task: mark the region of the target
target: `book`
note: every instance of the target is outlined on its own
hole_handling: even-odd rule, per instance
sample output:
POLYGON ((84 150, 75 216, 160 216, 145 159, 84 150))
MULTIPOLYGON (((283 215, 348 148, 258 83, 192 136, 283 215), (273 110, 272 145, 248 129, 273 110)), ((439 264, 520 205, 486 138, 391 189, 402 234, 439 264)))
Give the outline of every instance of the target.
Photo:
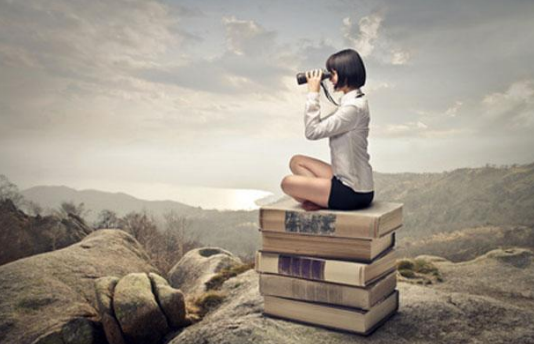
POLYGON ((273 204, 260 207, 259 214, 259 225, 261 231, 267 231, 293 233, 302 233, 320 236, 330 236, 346 238, 378 238, 388 234, 402 226, 402 203, 375 201, 367 208, 358 210, 344 211, 339 210, 323 209, 311 212, 303 209, 301 204, 292 198, 285 198, 273 204))
POLYGON ((377 303, 395 290, 397 283, 396 272, 392 271, 385 276, 379 279, 365 288, 357 287, 319 281, 314 281, 280 275, 270 274, 260 274, 259 279, 259 289, 261 295, 275 296, 304 301, 344 306, 369 310, 377 303))
POLYGON ((295 300, 273 296, 264 296, 264 315, 310 324, 322 326, 328 328, 352 332, 367 336, 397 312, 399 305, 399 293, 395 289, 391 294, 375 305, 369 310, 363 310, 355 308, 308 302, 295 300))
POLYGON ((365 287, 377 280, 388 273, 396 269, 396 263, 397 253, 395 249, 391 248, 369 264, 359 262, 303 256, 290 255, 279 253, 260 251, 256 251, 255 264, 255 270, 259 273, 267 273, 283 275, 299 278, 343 284, 362 287, 365 287))
POLYGON ((262 250, 267 251, 290 254, 328 258, 333 258, 349 260, 355 260, 363 262, 370 262, 386 250, 394 246, 395 242, 395 232, 386 235, 381 238, 373 239, 327 237, 311 235, 276 232, 268 232, 262 231, 262 250))

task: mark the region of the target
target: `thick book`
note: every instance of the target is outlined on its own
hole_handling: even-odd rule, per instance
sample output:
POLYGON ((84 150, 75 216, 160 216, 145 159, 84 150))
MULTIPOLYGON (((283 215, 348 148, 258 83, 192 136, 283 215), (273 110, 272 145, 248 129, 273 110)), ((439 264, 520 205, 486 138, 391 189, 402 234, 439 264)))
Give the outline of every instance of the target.
POLYGON ((355 260, 369 263, 382 253, 395 245, 395 232, 386 235, 380 238, 372 239, 350 238, 329 237, 301 234, 262 231, 262 251, 268 251, 289 254, 351 260, 355 260))
POLYGON ((255 259, 255 270, 259 273, 265 273, 276 274, 312 280, 343 284, 361 287, 366 287, 383 276, 396 269, 397 252, 393 247, 372 262, 367 264, 360 262, 313 257, 289 255, 271 252, 257 251, 255 259))
POLYGON ((355 308, 336 306, 325 304, 300 301, 272 296, 264 296, 264 315, 320 326, 328 328, 352 332, 364 335, 369 335, 396 313, 399 307, 399 294, 396 289, 390 295, 374 306, 369 310, 362 310, 355 308))
POLYGON ((261 231, 268 231, 292 233, 302 233, 320 236, 330 236, 346 238, 378 238, 388 234, 402 226, 402 203, 398 203, 379 201, 374 201, 368 208, 348 211, 325 209, 314 211, 307 211, 303 209, 301 204, 292 198, 286 198, 273 204, 262 206, 259 211, 259 226, 261 231))
POLYGON ((364 288, 344 285, 341 284, 307 280, 299 278, 272 274, 260 274, 259 283, 260 294, 264 296, 275 296, 304 301, 344 306, 366 310, 369 310, 376 304, 394 291, 397 285, 396 272, 392 271, 390 273, 364 288))

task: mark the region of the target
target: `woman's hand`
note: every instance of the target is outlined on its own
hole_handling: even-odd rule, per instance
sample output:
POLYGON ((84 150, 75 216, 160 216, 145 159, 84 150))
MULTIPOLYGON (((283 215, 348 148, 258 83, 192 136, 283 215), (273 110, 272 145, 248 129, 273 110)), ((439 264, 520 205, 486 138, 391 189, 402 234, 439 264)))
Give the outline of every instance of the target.
POLYGON ((317 69, 315 70, 306 72, 306 75, 308 87, 309 92, 319 92, 320 88, 320 84, 322 79, 323 70, 317 69))

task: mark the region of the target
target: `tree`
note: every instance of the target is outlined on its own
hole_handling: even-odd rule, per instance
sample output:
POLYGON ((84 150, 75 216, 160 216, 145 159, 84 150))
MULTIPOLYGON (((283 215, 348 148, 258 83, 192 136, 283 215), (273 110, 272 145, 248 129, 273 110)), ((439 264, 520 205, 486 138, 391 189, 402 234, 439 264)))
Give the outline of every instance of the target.
POLYGON ((95 222, 94 227, 95 229, 114 228, 121 228, 122 222, 115 212, 110 210, 105 209, 100 212, 98 216, 98 220, 95 222))
POLYGON ((147 249, 150 242, 154 240, 155 232, 157 235, 157 228, 156 223, 153 216, 149 216, 146 210, 141 211, 143 212, 135 212, 133 211, 125 215, 121 220, 120 227, 124 230, 129 233, 137 240, 147 249))
POLYGON ((83 202, 78 205, 77 205, 72 201, 63 201, 60 206, 58 210, 56 211, 56 215, 63 218, 67 218, 69 213, 77 216, 83 219, 85 215, 89 213, 91 211, 89 210, 85 210, 85 207, 83 202))
POLYGON ((10 199, 19 209, 23 205, 24 197, 20 193, 17 186, 9 181, 9 179, 4 175, 0 173, 0 201, 4 201, 6 199, 10 199))
POLYGON ((187 243, 197 241, 198 237, 193 235, 192 231, 190 229, 191 221, 186 217, 180 216, 176 211, 172 210, 162 214, 165 221, 165 236, 168 238, 167 241, 171 245, 170 250, 174 250, 178 260, 185 254, 185 247, 187 243))
POLYGON ((30 200, 24 202, 28 213, 33 216, 39 216, 43 213, 43 209, 40 204, 37 203, 30 200))

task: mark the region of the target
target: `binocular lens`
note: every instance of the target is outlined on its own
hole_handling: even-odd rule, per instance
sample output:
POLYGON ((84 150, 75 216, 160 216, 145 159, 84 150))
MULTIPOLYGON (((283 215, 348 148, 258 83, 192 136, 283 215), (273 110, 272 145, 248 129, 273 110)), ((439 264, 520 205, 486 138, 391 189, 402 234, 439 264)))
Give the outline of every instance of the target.
MULTIPOLYGON (((305 72, 301 72, 296 75, 298 85, 304 84, 307 83, 306 73, 305 72)), ((331 77, 331 73, 328 71, 323 69, 323 72, 321 80, 328 79, 331 77)))

